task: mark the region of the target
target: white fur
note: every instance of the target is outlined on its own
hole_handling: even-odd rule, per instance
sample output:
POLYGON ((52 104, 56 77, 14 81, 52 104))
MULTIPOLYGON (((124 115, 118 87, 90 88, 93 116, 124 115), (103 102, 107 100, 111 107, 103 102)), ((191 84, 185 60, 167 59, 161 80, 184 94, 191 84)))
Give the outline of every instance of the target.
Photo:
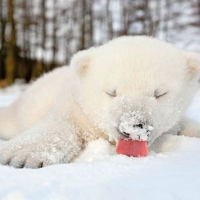
MULTIPOLYGON (((71 162, 79 153, 84 146, 84 143, 100 137, 106 138, 114 142, 123 137, 123 133, 119 133, 122 128, 129 127, 125 131, 133 138, 143 139, 148 141, 149 145, 158 137, 162 134, 168 132, 168 133, 177 132, 182 124, 180 123, 184 113, 188 107, 198 87, 198 80, 200 68, 200 62, 197 55, 193 53, 187 53, 172 47, 172 46, 156 39, 143 36, 134 37, 130 36, 116 39, 102 46, 79 52, 73 57, 70 66, 57 69, 47 74, 40 78, 30 86, 14 104, 6 108, 1 108, 0 113, 0 137, 4 139, 12 139, 2 145, 0 149, 0 160, 2 164, 8 164, 17 167, 39 167, 59 163, 71 162), (142 124, 146 127, 152 127, 148 133, 146 128, 139 132, 138 123, 142 124), (162 96, 156 100, 155 96, 162 96), (126 116, 132 116, 127 119, 126 116)), ((187 127, 191 125, 191 121, 185 129, 194 131, 198 137, 200 128, 199 124, 192 123, 193 130, 187 127)), ((189 131, 180 130, 183 134, 189 131)))

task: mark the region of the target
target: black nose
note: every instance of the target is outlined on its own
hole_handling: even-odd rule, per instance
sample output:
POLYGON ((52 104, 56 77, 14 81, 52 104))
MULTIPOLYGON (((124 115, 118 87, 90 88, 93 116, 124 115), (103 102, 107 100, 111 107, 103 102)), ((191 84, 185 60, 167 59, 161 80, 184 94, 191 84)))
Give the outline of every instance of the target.
POLYGON ((136 124, 138 125, 133 125, 134 128, 138 128, 143 129, 143 124, 136 124))

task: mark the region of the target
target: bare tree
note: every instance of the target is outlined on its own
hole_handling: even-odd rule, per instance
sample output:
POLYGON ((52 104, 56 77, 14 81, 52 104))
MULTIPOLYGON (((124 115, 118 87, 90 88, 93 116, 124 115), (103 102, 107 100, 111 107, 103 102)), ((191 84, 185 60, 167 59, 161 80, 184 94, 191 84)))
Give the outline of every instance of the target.
POLYGON ((6 57, 6 48, 5 31, 5 25, 6 27, 5 19, 3 15, 3 4, 2 0, 0 0, 0 79, 5 79, 6 77, 6 65, 5 61, 6 57))
POLYGON ((127 6, 125 5, 127 5, 127 1, 120 0, 121 14, 121 30, 119 35, 124 35, 128 34, 129 26, 129 18, 127 10, 127 6))
POLYGON ((153 25, 153 28, 152 35, 155 36, 160 32, 160 28, 161 16, 161 1, 160 0, 156 0, 156 7, 155 14, 156 12, 156 17, 155 22, 154 20, 152 27, 153 25))
POLYGON ((109 0, 107 0, 106 7, 106 12, 107 26, 108 31, 107 36, 108 34, 108 40, 112 38, 113 38, 113 24, 112 13, 110 9, 110 7, 111 1, 109 0))
POLYGON ((9 23, 10 27, 10 31, 8 41, 8 48, 7 52, 6 65, 7 77, 8 83, 12 83, 14 79, 14 69, 17 68, 17 54, 16 37, 16 25, 14 17, 14 9, 15 9, 14 5, 14 1, 12 0, 8 0, 8 11, 7 22, 9 23))
POLYGON ((87 35, 88 35, 87 40, 87 47, 90 47, 94 45, 94 26, 93 21, 95 20, 94 18, 93 11, 94 1, 92 0, 88 0, 88 4, 87 8, 88 7, 87 11, 88 15, 88 24, 87 28, 88 26, 87 35))
POLYGON ((44 71, 48 71, 47 70, 45 62, 45 55, 46 47, 47 31, 46 26, 47 22, 46 15, 46 0, 41 0, 41 12, 42 28, 42 39, 41 43, 42 41, 41 45, 43 54, 41 65, 42 63, 42 67, 44 71))
POLYGON ((199 17, 200 15, 200 0, 198 0, 198 5, 199 17))
POLYGON ((25 73, 24 78, 25 76, 25 81, 28 82, 30 81, 32 76, 33 66, 31 55, 31 38, 30 31, 31 33, 30 27, 32 24, 31 6, 31 2, 29 1, 23 0, 23 8, 24 14, 23 16, 24 20, 23 27, 23 53, 24 51, 23 58, 24 62, 23 62, 26 69, 25 68, 25 73))
POLYGON ((168 41, 169 33, 169 23, 171 11, 171 2, 170 1, 172 0, 166 0, 166 10, 164 22, 164 30, 163 30, 165 33, 165 37, 166 41, 168 41))
POLYGON ((81 17, 80 21, 81 23, 80 27, 81 31, 80 40, 80 48, 78 49, 83 50, 85 47, 85 23, 86 7, 86 0, 82 0, 81 3, 81 17))
POLYGON ((57 44, 57 34, 56 36, 58 28, 57 26, 59 25, 57 23, 58 13, 57 0, 54 0, 53 3, 54 3, 53 6, 53 17, 52 21, 53 27, 52 44, 52 60, 50 69, 51 69, 55 68, 53 67, 56 66, 56 60, 57 44))

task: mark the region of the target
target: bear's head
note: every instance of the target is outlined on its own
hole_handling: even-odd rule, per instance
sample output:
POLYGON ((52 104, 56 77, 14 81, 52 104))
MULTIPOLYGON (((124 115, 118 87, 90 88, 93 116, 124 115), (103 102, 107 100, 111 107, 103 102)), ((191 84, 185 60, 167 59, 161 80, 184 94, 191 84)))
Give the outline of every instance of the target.
POLYGON ((198 79, 200 72, 200 62, 196 53, 189 53, 179 50, 164 42, 156 39, 144 36, 128 36, 113 40, 102 46, 79 52, 72 59, 71 65, 79 78, 79 101, 86 116, 93 123, 97 129, 101 129, 109 136, 110 140, 117 140, 123 137, 130 137, 134 139, 147 140, 151 144, 158 136, 172 128, 180 121, 183 114, 188 107, 198 87, 198 79))

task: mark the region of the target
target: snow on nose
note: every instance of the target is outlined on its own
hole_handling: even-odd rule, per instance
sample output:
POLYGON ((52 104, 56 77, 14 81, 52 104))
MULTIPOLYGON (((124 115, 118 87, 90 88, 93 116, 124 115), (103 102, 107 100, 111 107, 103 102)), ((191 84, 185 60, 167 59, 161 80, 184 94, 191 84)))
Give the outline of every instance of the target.
POLYGON ((147 120, 145 120, 144 114, 142 115, 141 113, 134 111, 135 112, 128 113, 124 113, 121 117, 120 119, 119 130, 123 136, 124 135, 125 137, 129 137, 133 139, 134 140, 138 140, 147 141, 148 137, 150 133, 154 128, 151 126, 147 124, 147 120))

